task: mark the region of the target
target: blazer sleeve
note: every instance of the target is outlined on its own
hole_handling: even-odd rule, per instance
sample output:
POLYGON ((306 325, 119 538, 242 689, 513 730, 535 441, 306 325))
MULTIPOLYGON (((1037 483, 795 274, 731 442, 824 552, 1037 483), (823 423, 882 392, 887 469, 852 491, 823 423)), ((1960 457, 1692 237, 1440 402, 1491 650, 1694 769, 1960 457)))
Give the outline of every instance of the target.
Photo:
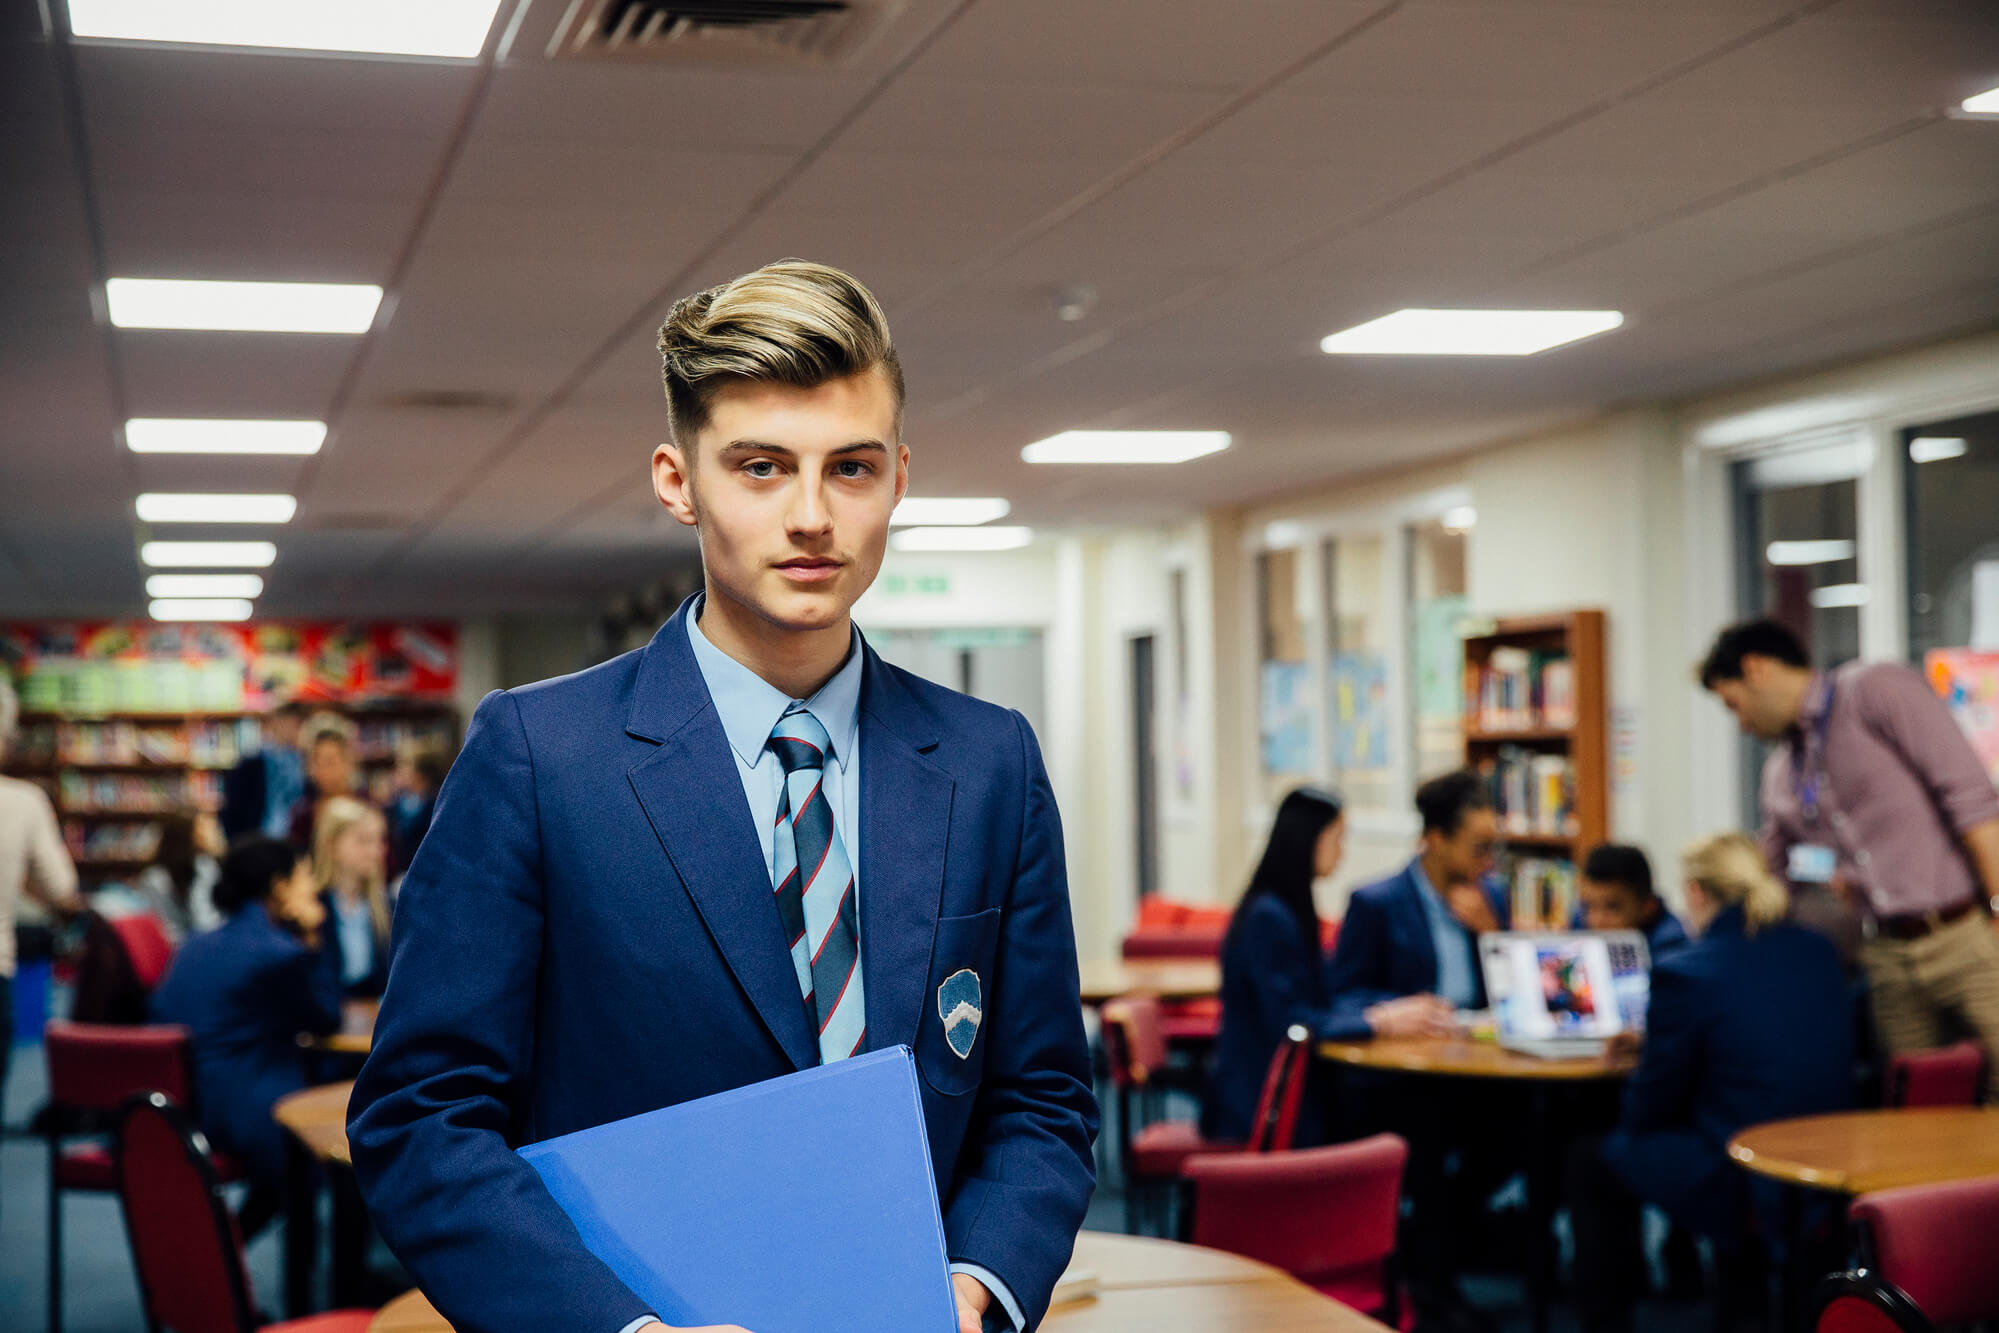
MULTIPOLYGON (((273 977, 273 992, 269 998, 275 1011, 289 1015, 288 1025, 301 1032, 323 1035, 337 1031, 341 1023, 343 998, 339 953, 323 940, 318 947, 308 947, 301 943, 282 957, 273 977)), ((330 933, 334 928, 330 918, 324 928, 330 933)))
POLYGON ((1003 916, 995 968, 997 992, 987 1011, 989 1045, 972 1122, 943 1212, 948 1252, 952 1262, 975 1264, 995 1274, 1017 1299, 1031 1327, 1038 1324, 1069 1258, 1095 1183, 1093 1145, 1098 1121, 1079 994, 1079 982, 1060 821, 1038 745, 1024 719, 1013 714, 1025 777, 1020 847, 1003 916))
POLYGON ((1278 1016, 1282 1030, 1301 1024, 1320 1040, 1356 1040, 1371 1035, 1372 1030, 1357 1008, 1339 1003, 1316 1004, 1306 970, 1325 967, 1315 939, 1301 948, 1296 925, 1286 910, 1269 911, 1251 910, 1243 920, 1242 956, 1252 970, 1253 984, 1264 992, 1264 1012, 1278 1016))
POLYGON ((1702 1071, 1703 1034, 1701 981, 1697 976, 1669 967, 1653 968, 1645 1041, 1639 1066, 1627 1084, 1624 1095, 1623 1128, 1636 1132, 1683 1128, 1691 1124, 1694 1101, 1702 1071))
POLYGON ((544 915, 540 841, 533 758, 515 698, 497 691, 481 702, 441 796, 434 824, 405 881, 394 923, 390 980, 380 1008, 373 1046, 349 1106, 349 1133, 356 1176, 374 1222, 395 1254, 453 1327, 498 1333, 609 1333, 648 1313, 647 1306, 588 1250, 535 1171, 512 1151, 527 1109, 544 915))
POLYGON ((1400 997, 1401 992, 1393 988, 1389 974, 1391 946, 1387 911, 1369 897, 1356 894, 1350 901, 1328 969, 1328 990, 1335 1010, 1351 1019, 1374 1004, 1400 997))

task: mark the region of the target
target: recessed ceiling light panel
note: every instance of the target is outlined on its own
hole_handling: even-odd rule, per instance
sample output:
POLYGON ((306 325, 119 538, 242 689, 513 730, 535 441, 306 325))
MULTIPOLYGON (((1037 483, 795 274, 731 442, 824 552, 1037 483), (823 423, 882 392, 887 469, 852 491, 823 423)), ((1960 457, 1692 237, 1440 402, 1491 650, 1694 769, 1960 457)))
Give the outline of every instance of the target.
POLYGON ((1399 311, 1327 337, 1321 341, 1322 352, 1340 355, 1526 356, 1618 328, 1624 321, 1620 311, 1457 310, 1411 308, 1399 311))
POLYGON ((1228 449, 1232 437, 1225 431, 1151 431, 1070 430, 1023 447, 1022 460, 1038 464, 1177 464, 1228 449))
POLYGON ((155 574, 146 579, 147 596, 157 599, 222 598, 245 599, 261 596, 264 587, 263 578, 254 574, 155 574))
POLYGON ((897 526, 973 526, 989 523, 1005 517, 1010 511, 1010 502, 1003 498, 905 496, 892 513, 891 524, 897 526))
POLYGON ((1965 100, 1961 105, 1961 112, 1974 116, 1999 118, 1999 86, 1965 100))
POLYGON ((111 323, 118 328, 340 334, 362 334, 371 327, 383 295, 382 287, 368 284, 288 283, 164 279, 110 278, 105 285, 111 323))
POLYGON ((1912 462, 1920 464, 1945 461, 1963 456, 1968 448, 1966 440, 1958 437, 1942 437, 1926 436, 1916 438, 1910 441, 1908 452, 1912 462))
POLYGON ((125 423, 126 445, 135 453, 312 455, 318 452, 328 431, 324 422, 290 420, 180 419, 136 418, 125 423))
POLYGON ((1825 586, 1810 590, 1809 599, 1812 606, 1819 609, 1852 608, 1863 606, 1869 601, 1869 588, 1859 582, 1825 586))
POLYGON ((338 0, 334 3, 304 3, 300 0, 68 0, 71 29, 77 38, 468 59, 479 57, 500 0, 338 0))
POLYGON ((978 527, 917 527, 904 529, 892 535, 891 544, 899 552, 987 552, 1017 549, 1029 545, 1033 539, 1032 528, 1016 526, 982 526, 978 527))
POLYGON ((1835 539, 1771 541, 1766 548, 1766 561, 1773 566, 1803 566, 1837 562, 1854 558, 1857 544, 1851 540, 1835 539))
POLYGON ((288 494, 144 493, 138 496, 136 504, 137 517, 150 523, 288 523, 296 513, 296 499, 288 494))
POLYGON ((156 621, 243 621, 250 618, 253 608, 250 600, 236 599, 155 599, 150 603, 149 614, 156 621))
POLYGON ((149 541, 142 544, 140 554, 141 562, 151 568, 267 568, 275 561, 276 545, 266 541, 216 542, 184 541, 149 541))

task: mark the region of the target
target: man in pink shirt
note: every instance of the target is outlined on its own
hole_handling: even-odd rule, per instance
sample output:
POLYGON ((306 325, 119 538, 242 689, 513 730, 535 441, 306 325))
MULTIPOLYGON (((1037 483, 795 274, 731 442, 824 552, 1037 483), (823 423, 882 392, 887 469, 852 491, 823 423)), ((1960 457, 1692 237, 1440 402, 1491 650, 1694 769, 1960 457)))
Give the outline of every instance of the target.
POLYGON ((1876 1024, 1889 1051, 1932 1049, 1967 1031, 1984 1047, 1991 1097, 1999 1101, 1999 939, 1991 919, 1991 900, 1999 897, 1999 795, 1954 721, 1919 673, 1901 664, 1852 662, 1828 672, 1814 671, 1796 635, 1767 618, 1723 630, 1701 667, 1701 683, 1725 703, 1744 731, 1776 744, 1761 774, 1762 847, 1772 869, 1798 890, 1826 885, 1869 925, 1860 953, 1870 981, 1876 1024))

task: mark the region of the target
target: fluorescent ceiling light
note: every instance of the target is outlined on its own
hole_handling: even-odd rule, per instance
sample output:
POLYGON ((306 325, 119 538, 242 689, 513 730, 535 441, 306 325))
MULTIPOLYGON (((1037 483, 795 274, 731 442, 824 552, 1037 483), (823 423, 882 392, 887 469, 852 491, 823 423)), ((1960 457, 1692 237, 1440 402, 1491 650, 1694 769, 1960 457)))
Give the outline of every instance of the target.
POLYGON ((1033 538, 1032 528, 1018 526, 984 526, 980 527, 917 527, 904 529, 892 535, 891 543, 896 550, 905 552, 998 551, 1017 549, 1029 545, 1033 538))
POLYGON ((892 513, 891 524, 898 526, 973 526, 988 523, 1004 517, 1010 512, 1010 502, 1003 498, 905 497, 892 513))
POLYGON ((243 621, 249 619, 253 610, 251 601, 240 599, 157 599, 150 602, 149 613, 153 619, 163 621, 243 621))
POLYGON ((339 0, 335 3, 310 4, 297 0, 69 0, 71 30, 80 38, 475 59, 480 54, 500 0, 339 0))
POLYGON ((1766 559, 1772 566, 1804 566, 1841 561, 1854 558, 1857 544, 1851 540, 1829 539, 1813 540, 1774 541, 1766 547, 1766 559))
POLYGON ((371 327, 384 291, 377 285, 112 278, 105 284, 111 322, 119 328, 354 334, 364 333, 371 327))
POLYGON ((138 418, 126 421, 125 434, 127 445, 134 453, 311 455, 318 452, 328 431, 324 422, 296 420, 182 419, 138 418))
POLYGON ((1950 460, 1963 456, 1967 451, 1967 443, 1963 438, 1949 437, 1919 437, 1910 441, 1908 453, 1911 461, 1919 464, 1950 460))
POLYGON ((1025 462, 1051 464, 1176 464, 1228 449, 1232 436, 1224 431, 1135 431, 1071 430, 1025 446, 1021 455, 1025 462))
POLYGON ((147 578, 146 589, 149 597, 159 599, 214 598, 254 598, 261 595, 264 587, 263 578, 254 574, 156 574, 147 578))
POLYGON ((1824 586, 1810 591, 1809 600, 1813 607, 1823 609, 1860 607, 1869 601, 1869 590, 1864 584, 1848 583, 1824 586))
POLYGON ((142 544, 140 553, 141 563, 154 568, 268 568, 274 561, 277 549, 273 543, 265 541, 212 542, 190 541, 149 541, 142 544))
POLYGON ((1999 86, 1964 100, 1960 110, 1971 115, 1999 117, 1999 86))
POLYGON ((1613 329, 1623 324, 1623 316, 1617 311, 1474 310, 1405 309, 1322 339, 1321 349, 1328 354, 1516 356, 1530 355, 1613 329))
POLYGON ((1477 509, 1469 505, 1459 505, 1445 510, 1440 519, 1440 524, 1446 531, 1461 534, 1476 526, 1478 519, 1477 509))
POLYGON ((296 512, 296 499, 290 495, 264 494, 145 493, 138 496, 136 506, 138 518, 149 523, 287 523, 296 512))

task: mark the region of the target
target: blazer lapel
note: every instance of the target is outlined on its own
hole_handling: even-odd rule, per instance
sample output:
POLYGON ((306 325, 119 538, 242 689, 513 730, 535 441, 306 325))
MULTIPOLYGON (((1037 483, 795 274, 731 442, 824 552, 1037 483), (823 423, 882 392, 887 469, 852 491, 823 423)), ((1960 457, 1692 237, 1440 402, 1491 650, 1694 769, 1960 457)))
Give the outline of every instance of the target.
POLYGON ((915 1043, 929 986, 930 956, 940 912, 954 784, 952 777, 925 757, 938 743, 922 712, 868 648, 862 694, 860 877, 861 954, 866 988, 867 1049, 915 1043))
POLYGON ((735 761, 686 637, 685 604, 649 645, 637 679, 627 732, 660 744, 628 772, 628 779, 655 832, 665 856, 695 904, 732 972, 774 1037, 799 1069, 819 1064, 819 1055, 735 761))
POLYGON ((1422 889, 1413 871, 1405 869, 1403 876, 1403 891, 1400 898, 1403 905, 1404 929, 1410 936, 1412 964, 1420 963, 1425 979, 1420 990, 1435 993, 1440 977, 1440 961, 1437 956, 1428 913, 1422 899, 1422 889))

